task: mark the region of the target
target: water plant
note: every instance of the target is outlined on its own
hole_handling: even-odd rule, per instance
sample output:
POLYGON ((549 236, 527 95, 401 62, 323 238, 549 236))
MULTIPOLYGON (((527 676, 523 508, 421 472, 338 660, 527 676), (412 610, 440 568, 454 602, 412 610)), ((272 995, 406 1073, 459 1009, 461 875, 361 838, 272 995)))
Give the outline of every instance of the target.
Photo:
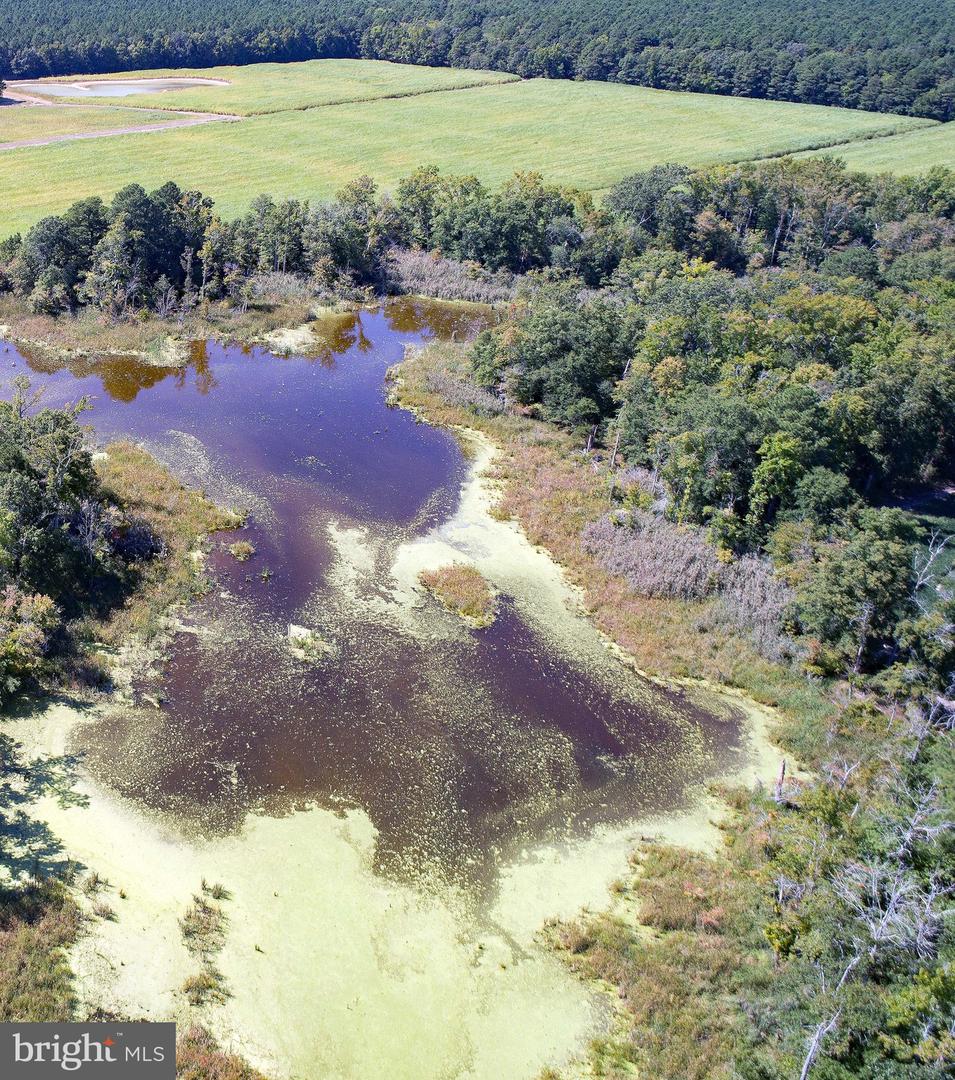
POLYGON ((461 563, 453 563, 431 570, 419 573, 419 581, 427 589, 449 610, 454 612, 470 625, 476 628, 487 627, 493 623, 497 612, 497 595, 475 567, 461 563))
POLYGON ((239 562, 244 562, 251 558, 256 552, 255 548, 249 541, 238 541, 228 545, 227 551, 239 562))

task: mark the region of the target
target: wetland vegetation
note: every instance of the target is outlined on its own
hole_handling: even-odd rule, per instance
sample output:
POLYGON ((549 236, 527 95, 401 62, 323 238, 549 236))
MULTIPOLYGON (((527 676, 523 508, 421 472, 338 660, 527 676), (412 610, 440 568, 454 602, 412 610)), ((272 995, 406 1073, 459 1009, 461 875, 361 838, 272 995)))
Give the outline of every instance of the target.
POLYGON ((439 599, 443 605, 476 628, 486 627, 492 623, 496 614, 496 604, 493 592, 476 568, 457 563, 421 572, 419 579, 423 585, 439 599))

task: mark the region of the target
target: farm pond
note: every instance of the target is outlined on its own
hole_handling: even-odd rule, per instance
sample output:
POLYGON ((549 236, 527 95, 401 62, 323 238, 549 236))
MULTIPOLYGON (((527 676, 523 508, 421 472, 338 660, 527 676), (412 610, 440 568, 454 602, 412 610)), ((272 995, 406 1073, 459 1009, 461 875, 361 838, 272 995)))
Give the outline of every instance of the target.
POLYGON ((112 98, 202 87, 228 85, 224 81, 204 78, 175 77, 157 78, 123 79, 104 79, 70 82, 36 81, 16 81, 8 84, 11 91, 28 95, 77 98, 98 97, 112 98))

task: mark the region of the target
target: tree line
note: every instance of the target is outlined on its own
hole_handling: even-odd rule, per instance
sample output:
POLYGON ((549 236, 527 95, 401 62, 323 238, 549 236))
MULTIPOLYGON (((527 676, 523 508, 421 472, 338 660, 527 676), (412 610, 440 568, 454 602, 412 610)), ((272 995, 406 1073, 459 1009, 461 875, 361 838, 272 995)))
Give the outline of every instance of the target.
POLYGON ((277 5, 246 0, 211 0, 203 5, 112 0, 92 6, 81 0, 65 0, 55 12, 38 0, 23 0, 0 12, 0 74, 15 78, 173 67, 344 57, 503 70, 530 77, 610 80, 665 89, 787 100, 904 113, 950 121, 955 115, 955 5, 949 0, 923 5, 900 5, 881 0, 866 5, 865 20, 848 0, 817 5, 808 0, 730 3, 690 0, 676 12, 662 0, 590 0, 586 5, 560 0, 532 4, 525 0, 429 0, 421 5, 395 0, 382 6, 361 5, 354 0, 326 0, 319 5, 300 0, 277 5))
MULTIPOLYGON (((334 201, 318 204, 259 196, 239 219, 220 219, 210 198, 167 183, 151 193, 130 184, 107 202, 90 197, 0 243, 0 288, 16 292, 37 313, 61 317, 93 309, 105 320, 131 319, 149 311, 182 320, 211 303, 247 308, 263 274, 299 276, 316 295, 360 296, 404 289, 402 252, 416 248, 450 281, 488 283, 515 299, 503 324, 477 338, 473 351, 473 378, 492 395, 604 444, 634 475, 629 533, 611 530, 607 558, 620 558, 618 537, 653 539, 638 517, 645 501, 665 507, 666 519, 699 531, 728 556, 770 557, 791 601, 778 604, 778 637, 798 636, 806 667, 821 673, 896 669, 903 659, 930 654, 948 616, 912 608, 913 527, 909 516, 881 504, 912 487, 952 476, 955 384, 951 327, 955 273, 955 172, 939 168, 915 179, 855 174, 831 159, 782 160, 696 170, 669 164, 626 178, 599 205, 587 194, 549 184, 536 174, 517 174, 499 188, 423 166, 382 195, 367 176, 346 185, 334 201)), ((716 588, 720 576, 706 571, 701 588, 716 588)), ((696 579, 689 565, 679 575, 684 584, 696 579)))

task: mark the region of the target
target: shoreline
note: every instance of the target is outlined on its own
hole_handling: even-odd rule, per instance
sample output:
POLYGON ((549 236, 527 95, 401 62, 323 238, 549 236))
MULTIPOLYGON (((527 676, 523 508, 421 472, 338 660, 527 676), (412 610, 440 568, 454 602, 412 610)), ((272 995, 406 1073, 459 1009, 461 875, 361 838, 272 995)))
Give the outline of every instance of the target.
MULTIPOLYGON (((649 836, 710 851, 720 843, 716 822, 728 808, 707 791, 688 791, 688 806, 671 813, 643 816, 565 844, 538 844, 499 868, 493 929, 466 923, 455 895, 388 882, 372 873, 375 827, 360 809, 339 814, 313 807, 279 819, 249 814, 237 835, 188 839, 166 823, 84 777, 88 808, 63 809, 47 799, 36 809, 74 855, 106 877, 115 920, 96 920, 71 954, 84 1006, 132 1015, 203 1022, 227 1048, 277 1076, 299 1075, 315 1061, 316 1043, 300 1041, 321 1012, 320 1035, 356 1053, 370 1053, 362 1027, 392 1013, 391 1029, 434 1067, 430 1073, 403 1071, 404 1042, 392 1044, 388 1075, 412 1079, 460 1066, 457 1076, 536 1075, 546 1066, 575 1067, 591 1038, 609 1021, 596 988, 571 972, 545 938, 545 924, 611 906, 611 884, 626 869, 631 852, 649 836), (224 905, 231 926, 218 963, 234 995, 223 1006, 188 1007, 179 988, 197 966, 180 941, 178 921, 203 878, 222 882, 235 897, 224 905), (455 1031, 443 1040, 432 1031, 449 1007, 458 1016, 455 1031), (398 1007, 412 978, 417 1009, 410 1019, 398 1007), (267 1031, 288 1028, 288 1036, 271 1043, 267 1031), (342 909, 342 897, 350 895, 353 920, 342 909), (354 979, 357 998, 340 992, 354 979), (470 1015, 481 1001, 479 1022, 470 1015)), ((536 599, 547 598, 536 621, 543 626, 561 606, 569 620, 587 619, 604 652, 638 670, 636 660, 610 639, 583 608, 583 595, 553 554, 530 540, 521 527, 494 515, 502 484, 493 471, 502 452, 485 433, 470 430, 471 462, 461 499, 466 527, 479 523, 504 545, 488 557, 514 574, 528 558, 537 568, 536 599)), ((690 680, 684 685, 746 711, 747 764, 720 783, 772 779, 780 757, 766 735, 773 718, 766 708, 729 691, 690 680)), ((53 704, 12 725, 14 737, 32 736, 32 751, 63 752, 85 714, 53 704)), ((397 552, 393 572, 399 593, 413 587, 417 569, 445 556, 454 518, 397 552)), ((325 1060, 322 1075, 345 1077, 386 1064, 366 1057, 359 1061, 325 1060)), ((671 689, 673 680, 649 679, 671 689)))

